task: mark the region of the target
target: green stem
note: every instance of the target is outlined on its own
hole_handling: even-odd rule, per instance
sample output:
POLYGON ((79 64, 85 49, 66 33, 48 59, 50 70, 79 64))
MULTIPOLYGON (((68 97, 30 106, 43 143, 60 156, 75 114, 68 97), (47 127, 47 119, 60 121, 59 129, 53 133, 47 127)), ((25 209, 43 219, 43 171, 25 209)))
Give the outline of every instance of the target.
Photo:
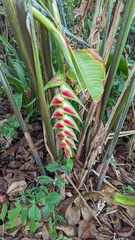
POLYGON ((32 42, 33 56, 35 65, 35 69, 37 80, 37 82, 39 97, 40 110, 41 114, 44 127, 45 125, 46 137, 44 134, 44 136, 47 140, 47 145, 46 147, 50 149, 51 153, 55 159, 56 157, 56 150, 54 138, 53 131, 51 124, 51 122, 49 118, 48 109, 45 97, 44 88, 42 77, 41 69, 38 54, 38 47, 37 45, 35 32, 33 19, 31 19, 30 26, 31 44, 32 42))
POLYGON ((0 76, 1 82, 4 88, 9 100, 15 114, 17 119, 24 134, 28 144, 36 161, 36 162, 39 166, 41 171, 41 174, 46 175, 42 162, 36 149, 30 135, 27 131, 27 128, 20 112, 17 107, 12 91, 6 77, 2 68, 2 66, 0 63, 0 76))
POLYGON ((135 10, 135 1, 128 1, 128 0, 126 1, 125 10, 123 16, 123 18, 121 24, 121 31, 120 29, 118 40, 116 46, 115 53, 114 51, 114 56, 110 69, 106 82, 105 89, 102 102, 102 106, 101 111, 102 111, 101 115, 101 119, 104 115, 104 114, 108 100, 110 93, 112 85, 113 82, 115 77, 116 73, 121 57, 126 41, 128 34, 135 10))

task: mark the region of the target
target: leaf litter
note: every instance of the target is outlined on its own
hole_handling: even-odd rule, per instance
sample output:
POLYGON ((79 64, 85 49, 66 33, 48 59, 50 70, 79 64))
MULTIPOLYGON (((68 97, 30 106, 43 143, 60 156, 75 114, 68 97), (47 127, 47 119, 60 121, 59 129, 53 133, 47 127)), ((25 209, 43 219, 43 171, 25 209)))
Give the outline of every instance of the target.
MULTIPOLYGON (((69 175, 68 184, 63 188, 62 193, 63 198, 56 210, 56 212, 66 220, 66 223, 57 223, 56 228, 56 232, 72 239, 94 239, 105 240, 114 239, 118 240, 121 239, 126 240, 135 238, 135 210, 134 208, 117 205, 113 202, 107 201, 100 196, 100 199, 90 198, 86 199, 89 209, 83 200, 83 199, 86 192, 91 192, 96 188, 97 178, 94 172, 99 172, 97 165, 93 167, 92 172, 86 172, 86 175, 78 189, 79 182, 82 169, 81 162, 75 161, 74 171, 69 175), (99 221, 98 223, 91 213, 92 210, 99 221), (77 189, 81 195, 78 195, 77 189)), ((0 213, 2 210, 2 203, 7 203, 9 209, 12 209, 13 204, 18 199, 20 190, 30 189, 36 185, 35 179, 39 174, 39 169, 34 160, 23 136, 21 132, 17 132, 5 152, 0 152, 0 169, 1 173, 0 178, 0 213)), ((102 190, 105 196, 106 192, 112 193, 117 191, 121 193, 126 185, 125 191, 129 191, 132 190, 135 194, 135 167, 133 155, 128 156, 129 149, 123 144, 118 144, 115 150, 114 155, 115 165, 109 164, 106 174, 106 183, 102 184, 102 190)), ((32 239, 49 240, 50 233, 49 230, 48 217, 42 216, 36 233, 30 233, 29 228, 29 222, 25 227, 21 227, 20 217, 17 217, 15 227, 11 229, 6 229, 5 227, 4 239, 8 240, 11 239, 20 239, 27 240, 32 239)), ((32 123, 28 125, 29 130, 32 136, 45 165, 51 162, 44 147, 41 123, 39 122, 32 123), (45 164, 45 158, 47 162, 45 164)), ((3 101, 2 118, 6 120, 7 113, 12 115, 12 111, 8 108, 7 101, 3 101)), ((128 116, 126 120, 127 127, 130 120, 130 129, 133 125, 128 116)), ((128 142, 129 138, 125 138, 124 141, 128 142)), ((50 191, 53 191, 50 184, 50 191)), ((3 228, 1 232, 3 236, 3 228)), ((64 179, 66 177, 63 173, 64 179)), ((130 116, 132 115, 130 110, 130 116)))

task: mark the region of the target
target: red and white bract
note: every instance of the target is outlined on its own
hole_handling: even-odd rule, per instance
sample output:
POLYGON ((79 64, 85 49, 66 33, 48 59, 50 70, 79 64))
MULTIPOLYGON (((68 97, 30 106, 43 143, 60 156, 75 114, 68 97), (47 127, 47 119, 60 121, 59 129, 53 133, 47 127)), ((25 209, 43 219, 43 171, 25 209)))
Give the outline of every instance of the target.
POLYGON ((67 144, 75 149, 76 149, 76 147, 74 141, 72 139, 66 138, 65 141, 67 144))
POLYGON ((70 88, 70 87, 65 86, 65 84, 63 84, 63 86, 62 84, 60 88, 61 94, 62 96, 72 100, 75 100, 75 97, 70 88))
POLYGON ((73 90, 68 84, 64 82, 60 87, 60 92, 62 97, 63 96, 65 98, 69 99, 73 101, 75 101, 80 105, 86 110, 85 106, 84 105, 77 96, 73 90))
POLYGON ((52 118, 56 118, 56 117, 60 118, 64 117, 64 115, 62 109, 63 108, 57 108, 52 115, 52 118))
POLYGON ((67 145, 68 146, 64 147, 65 155, 67 158, 72 156, 72 152, 71 147, 67 145))
POLYGON ((75 109, 69 102, 65 101, 64 100, 62 107, 63 108, 63 112, 64 112, 77 118, 82 122, 81 118, 80 117, 75 109))
POLYGON ((67 115, 65 115, 63 119, 63 121, 65 124, 66 125, 75 129, 78 131, 79 131, 79 129, 76 123, 73 118, 67 115))
POLYGON ((60 147, 66 147, 67 145, 68 144, 64 141, 66 140, 62 140, 59 144, 60 147))
POLYGON ((55 129, 64 129, 64 124, 62 120, 61 120, 57 122, 56 123, 54 126, 55 129))
POLYGON ((53 99, 50 106, 55 105, 62 105, 63 103, 64 98, 59 94, 57 94, 53 99))
POLYGON ((74 132, 71 128, 65 127, 63 131, 64 133, 65 134, 69 137, 73 138, 75 141, 78 141, 74 132))
POLYGON ((57 137, 61 138, 65 138, 65 133, 62 131, 57 133, 57 137))

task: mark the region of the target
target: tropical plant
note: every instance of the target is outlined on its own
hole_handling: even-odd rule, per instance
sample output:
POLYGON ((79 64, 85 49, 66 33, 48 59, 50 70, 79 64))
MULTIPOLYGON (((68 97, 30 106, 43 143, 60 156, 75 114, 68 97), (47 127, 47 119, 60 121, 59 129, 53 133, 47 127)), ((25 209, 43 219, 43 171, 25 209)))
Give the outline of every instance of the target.
MULTIPOLYGON (((89 172, 99 156, 105 164, 99 176, 97 189, 99 190, 105 175, 107 167, 105 167, 110 161, 128 110, 134 95, 135 83, 135 79, 134 75, 135 69, 135 65, 129 72, 125 59, 122 55, 130 27, 133 19, 135 8, 135 1, 101 1, 96 0, 93 20, 91 24, 91 29, 88 38, 88 42, 83 41, 79 36, 73 34, 66 28, 67 24, 63 14, 63 8, 60 9, 63 20, 64 28, 61 22, 57 3, 55 0, 51 1, 41 0, 33 1, 15 0, 3 1, 6 12, 19 46, 21 59, 24 63, 27 70, 30 81, 29 85, 34 93, 41 114, 45 145, 51 158, 51 162, 55 162, 59 155, 64 157, 64 154, 69 159, 77 159, 83 161, 82 178, 84 180, 84 173, 87 168, 89 172), (120 70, 124 75, 125 83, 111 112, 108 121, 104 123, 102 122, 106 112, 106 108, 114 80, 120 70), (72 47, 72 42, 67 41, 66 35, 77 43, 72 47), (112 139, 109 141, 109 133, 114 132, 112 139), (101 23, 97 19, 101 18, 101 23), (115 40, 116 31, 118 33, 115 40), (107 71, 105 66, 107 63, 107 71)), ((79 34, 81 33, 83 25, 79 22, 83 23, 87 15, 89 8, 89 1, 78 6, 79 16, 78 25, 77 25, 79 34)), ((6 92, 8 84, 7 78, 4 72, 4 68, 1 66, 2 83, 6 92)), ((14 103, 12 93, 10 87, 8 96, 14 109, 14 103)), ((23 131, 26 136, 27 129, 21 124, 23 131)), ((20 117, 16 112, 18 123, 20 117)), ((78 190, 82 183, 81 179, 78 190)), ((59 7, 62 2, 59 0, 59 7)), ((40 166, 42 165, 40 160, 40 166)))

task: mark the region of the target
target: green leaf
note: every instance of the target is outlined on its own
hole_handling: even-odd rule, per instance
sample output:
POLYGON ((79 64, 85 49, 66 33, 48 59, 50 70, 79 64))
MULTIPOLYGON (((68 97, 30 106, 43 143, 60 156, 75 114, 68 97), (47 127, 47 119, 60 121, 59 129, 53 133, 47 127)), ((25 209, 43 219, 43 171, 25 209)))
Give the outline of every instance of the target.
POLYGON ((66 220, 60 215, 56 213, 55 214, 55 218, 56 216, 57 220, 65 224, 66 224, 66 220))
POLYGON ((54 211, 54 203, 45 203, 45 206, 42 210, 45 216, 46 216, 50 213, 53 213, 54 211))
POLYGON ((54 191, 51 192, 51 194, 50 192, 46 198, 45 202, 48 203, 54 203, 52 204, 56 203, 62 199, 61 195, 54 191))
MULTIPOLYGON (((89 49, 85 49, 81 50, 77 50, 71 51, 73 61, 76 71, 76 73, 80 81, 79 85, 77 86, 77 90, 79 93, 82 89, 82 87, 85 88, 87 88, 89 93, 95 103, 99 98, 100 98, 103 92, 103 82, 105 79, 105 66, 102 59, 101 58, 96 52, 96 51, 89 49)), ((72 76, 73 78, 75 77, 73 76, 72 76)))
POLYGON ((5 224, 6 227, 9 228, 14 228, 16 225, 14 221, 7 221, 5 224))
POLYGON ((57 164, 59 163, 51 163, 53 164, 48 164, 46 167, 46 169, 50 172, 56 172, 56 170, 57 170, 59 165, 57 164))
POLYGON ((9 127, 7 136, 10 138, 12 138, 14 136, 15 130, 14 128, 10 128, 9 127))
POLYGON ((36 178, 37 180, 38 181, 42 184, 46 184, 53 183, 54 180, 50 177, 46 176, 40 176, 36 178))
POLYGON ((61 168, 67 173, 71 172, 70 171, 70 167, 68 166, 61 165, 61 168))
POLYGON ((34 204, 33 207, 32 205, 28 212, 28 215, 29 219, 33 219, 35 221, 40 221, 41 217, 41 213, 39 208, 37 207, 38 206, 34 204))
POLYGON ((39 201, 43 201, 45 199, 46 195, 44 191, 40 190, 36 195, 36 200, 39 201))
POLYGON ((134 195, 126 194, 115 193, 111 195, 111 199, 112 198, 119 203, 120 203, 130 206, 135 206, 135 196, 134 195))
MULTIPOLYGON (((128 65, 125 57, 122 55, 120 61, 118 68, 119 70, 123 72, 123 74, 127 76, 128 74, 128 65)), ((107 65, 107 67, 108 69, 111 64, 114 56, 114 50, 116 49, 111 49, 111 51, 109 55, 107 65)))
POLYGON ((14 98, 16 103, 19 110, 21 110, 22 104, 22 93, 16 93, 15 95, 14 93, 14 98))
POLYGON ((61 179, 58 175, 56 180, 55 183, 55 184, 58 188, 62 188, 62 186, 68 183, 66 179, 61 179))
POLYGON ((19 215, 20 213, 22 208, 20 207, 22 206, 18 207, 17 207, 13 209, 8 212, 8 216, 9 220, 10 220, 14 221, 19 215))
POLYGON ((3 203, 2 208, 1 214, 0 215, 0 219, 3 221, 5 218, 7 211, 8 208, 6 203, 3 203))
POLYGON ((66 166, 70 168, 70 171, 72 171, 73 167, 74 164, 72 159, 69 158, 69 160, 67 157, 66 162, 66 166))
POLYGON ((60 86, 64 83, 64 78, 65 78, 64 74, 61 74, 59 70, 58 71, 50 81, 45 85, 44 90, 47 90, 49 88, 54 88, 60 86))
POLYGON ((25 226, 27 222, 27 221, 28 207, 27 209, 27 207, 22 209, 20 215, 21 213, 21 218, 22 226, 25 226))
POLYGON ((29 228, 30 228, 30 232, 34 232, 32 233, 36 232, 36 231, 38 227, 38 223, 35 222, 34 219, 30 219, 30 223, 29 228))

